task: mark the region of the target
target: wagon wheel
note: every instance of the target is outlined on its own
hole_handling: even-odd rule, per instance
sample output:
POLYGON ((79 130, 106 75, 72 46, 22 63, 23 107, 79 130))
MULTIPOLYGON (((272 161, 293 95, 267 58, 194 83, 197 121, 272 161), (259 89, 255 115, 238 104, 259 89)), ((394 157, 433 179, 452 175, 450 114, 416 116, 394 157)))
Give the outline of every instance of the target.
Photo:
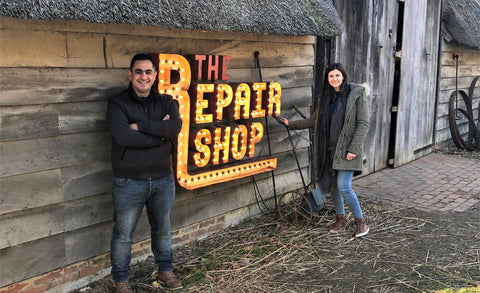
POLYGON ((305 196, 299 192, 293 191, 288 193, 284 194, 279 198, 278 205, 278 212, 280 217, 283 221, 292 222, 298 227, 303 228, 309 225, 312 219, 313 215, 311 206, 309 202, 305 196))

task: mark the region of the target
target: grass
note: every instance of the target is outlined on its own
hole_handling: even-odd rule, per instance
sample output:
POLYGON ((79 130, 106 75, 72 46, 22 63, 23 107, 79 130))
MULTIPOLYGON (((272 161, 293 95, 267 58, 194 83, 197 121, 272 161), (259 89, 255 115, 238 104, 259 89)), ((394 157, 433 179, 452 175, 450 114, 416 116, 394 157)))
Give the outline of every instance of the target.
POLYGON ((480 293, 480 285, 476 287, 468 287, 457 289, 453 289, 449 288, 440 290, 439 291, 435 291, 435 293, 480 293))
POLYGON ((244 265, 252 265, 260 268, 263 259, 270 254, 278 250, 280 246, 277 244, 272 244, 269 239, 264 239, 257 243, 251 246, 233 248, 223 251, 221 257, 215 253, 206 253, 200 257, 198 263, 190 266, 185 266, 185 271, 181 273, 185 275, 183 280, 184 284, 192 284, 200 282, 206 278, 209 272, 212 272, 224 269, 240 267, 244 265))

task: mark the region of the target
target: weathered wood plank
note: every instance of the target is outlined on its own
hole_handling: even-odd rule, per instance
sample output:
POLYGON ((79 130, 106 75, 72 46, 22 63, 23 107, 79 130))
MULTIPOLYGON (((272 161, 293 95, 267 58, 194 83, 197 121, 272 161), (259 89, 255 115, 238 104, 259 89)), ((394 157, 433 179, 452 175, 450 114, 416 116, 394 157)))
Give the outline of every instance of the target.
POLYGON ((88 67, 105 67, 105 61, 103 55, 103 38, 101 35, 52 31, 32 29, 33 30, 6 29, 0 30, 0 39, 7 40, 0 49, 0 63, 2 67, 88 67), (11 53, 16 51, 16 55, 11 53))
POLYGON ((12 176, 0 178, 0 215, 12 212, 48 205, 59 203, 63 200, 61 176, 59 169, 47 170, 49 171, 30 173, 16 176, 12 176))
MULTIPOLYGON (((85 229, 81 229, 68 233, 56 235, 19 245, 0 250, 0 267, 9 269, 4 269, 0 270, 0 286, 4 286, 13 283, 77 262, 109 251, 110 247, 110 240, 113 223, 111 220, 85 229)), ((149 231, 148 220, 146 216, 142 215, 134 235, 134 241, 137 242, 145 239, 149 237, 149 231)))
MULTIPOLYGON (((184 226, 221 214, 237 209, 237 208, 254 204, 256 200, 252 184, 243 184, 230 187, 222 190, 222 197, 219 197, 217 193, 212 193, 202 196, 191 197, 178 202, 174 206, 172 213, 172 222, 175 223, 175 227, 184 226)), ((297 189, 303 187, 299 178, 298 171, 296 170, 290 172, 276 175, 277 193, 279 195, 289 190, 297 189)), ((267 199, 273 196, 272 185, 271 179, 257 180, 258 185, 263 197, 267 199)))
POLYGON ((254 64, 254 51, 260 51, 261 64, 267 67, 289 65, 313 65, 314 49, 312 44, 288 43, 282 43, 252 42, 241 40, 202 39, 194 38, 187 41, 176 37, 166 37, 114 34, 104 36, 79 33, 67 33, 36 30, 17 30, 9 29, 0 31, 0 38, 10 41, 0 48, 0 63, 4 67, 101 67, 105 67, 105 61, 108 67, 128 67, 131 57, 138 52, 147 52, 197 54, 199 48, 211 54, 236 56, 230 62, 231 68, 242 67, 238 64, 250 64, 252 68, 254 64), (104 40, 106 44, 106 59, 103 58, 104 40), (11 52, 19 52, 16 54, 11 54, 11 52))
POLYGON ((80 229, 65 235, 65 240, 64 247, 66 256, 65 265, 77 262, 110 251, 110 242, 113 225, 113 221, 103 223, 83 229, 80 229))
POLYGON ((47 272, 65 265, 64 235, 57 235, 29 243, 0 250, 0 267, 2 268, 0 271, 0 286, 4 286, 22 280, 47 272))
POLYGON ((16 106, 12 107, 0 107, 0 141, 16 140, 43 137, 54 136, 59 134, 59 125, 57 108, 47 105, 41 105, 37 106, 30 106, 20 107, 16 106))
POLYGON ((477 52, 478 54, 478 49, 472 47, 472 48, 467 47, 461 44, 454 42, 448 42, 444 40, 446 39, 442 39, 442 43, 443 51, 458 51, 473 52, 477 52))
MULTIPOLYGON (((172 211, 172 228, 174 229, 194 223, 222 213, 218 208, 219 204, 225 210, 233 209, 255 203, 255 196, 249 191, 254 188, 249 184, 240 184, 242 185, 232 186, 227 190, 223 189, 225 197, 219 200, 217 193, 209 193, 202 197, 201 201, 198 200, 198 194, 190 200, 177 200, 172 211), (192 212, 186 205, 193 209, 197 212, 192 212), (205 210, 206 211, 198 214, 198 210, 205 210), (198 202, 203 202, 199 207, 198 202)), ((111 223, 108 221, 97 225, 88 227, 88 229, 80 229, 66 235, 66 246, 67 263, 75 262, 110 250, 111 223), (92 242, 93 237, 97 240, 92 242)), ((279 192, 285 192, 293 188, 301 188, 301 183, 297 169, 283 174, 278 177, 279 183, 277 186, 279 192)), ((135 232, 134 242, 140 241, 150 237, 150 233, 148 221, 145 212, 140 219, 139 223, 135 232)), ((271 189, 271 180, 268 178, 257 180, 257 183, 265 196, 270 197, 273 195, 271 189)))
MULTIPOLYGON (((436 143, 442 146, 448 146, 453 145, 450 128, 448 120, 448 105, 451 94, 458 86, 458 90, 462 90, 468 93, 471 82, 475 77, 480 75, 480 55, 479 51, 460 45, 452 43, 448 43, 443 41, 443 50, 440 61, 442 65, 441 72, 440 90, 438 98, 436 132, 436 143), (456 59, 452 57, 454 54, 458 55, 458 73, 456 66, 456 59), (458 74, 458 80, 455 78, 458 74)), ((477 83, 474 93, 473 108, 476 109, 480 95, 480 84, 477 83)), ((468 132, 466 120, 461 118, 457 123, 460 133, 464 133, 468 132)), ((462 97, 458 98, 458 107, 465 108, 462 97)), ((474 109, 474 117, 477 117, 478 112, 474 109)))
POLYGON ((395 1, 383 1, 379 2, 371 1, 356 2, 352 1, 345 2, 338 2, 337 9, 340 17, 346 24, 346 28, 342 38, 337 38, 334 50, 334 56, 332 62, 340 62, 345 66, 350 82, 362 83, 366 82, 371 87, 369 104, 370 110, 370 128, 365 143, 364 154, 367 159, 367 163, 364 167, 364 175, 386 167, 390 132, 391 109, 394 71, 393 49, 396 43, 397 25, 399 4, 395 1))
POLYGON ((347 25, 345 26, 344 37, 336 39, 337 46, 335 48, 335 62, 339 62, 343 64, 349 76, 349 81, 359 83, 367 81, 366 71, 367 65, 370 60, 368 55, 369 51, 365 48, 370 48, 369 44, 369 40, 371 33, 368 22, 367 20, 371 19, 368 14, 368 10, 371 6, 371 3, 356 2, 350 1, 343 2, 339 1, 336 7, 340 17, 347 25), (359 48, 364 48, 366 49, 359 50, 359 48))
POLYGON ((93 163, 74 166, 63 168, 61 170, 61 178, 63 185, 63 196, 66 202, 68 201, 106 192, 110 192, 112 188, 112 176, 111 161, 99 161, 93 163))
POLYGON ((231 78, 226 82, 258 82, 262 81, 278 82, 282 87, 282 89, 306 86, 312 86, 314 77, 313 74, 313 70, 311 66, 302 66, 298 67, 294 67, 270 68, 272 67, 265 68, 261 68, 262 80, 260 78, 260 74, 258 68, 246 69, 228 69, 227 74, 231 78))
POLYGON ((0 28, 7 29, 30 30, 35 30, 56 31, 60 32, 65 31, 70 32, 72 31, 84 33, 113 34, 122 34, 165 37, 173 37, 186 39, 195 38, 203 39, 228 40, 234 39, 238 40, 249 41, 278 42, 303 43, 315 44, 316 36, 295 36, 273 35, 231 32, 217 32, 171 29, 158 27, 139 25, 117 24, 100 24, 88 23, 83 21, 65 20, 31 20, 17 19, 0 16, 0 28))
POLYGON ((455 66, 456 64, 456 60, 457 59, 453 58, 453 54, 457 54, 459 55, 459 59, 458 61, 459 65, 465 66, 467 65, 478 66, 479 54, 478 52, 470 51, 466 51, 463 49, 458 49, 460 50, 450 51, 443 51, 441 57, 441 62, 442 66, 455 66))
MULTIPOLYGON (((387 166, 391 121, 391 117, 389 109, 391 108, 391 99, 386 99, 376 94, 372 93, 369 100, 370 122, 369 130, 364 145, 364 159, 366 159, 366 166, 364 166, 364 175, 383 169, 387 166)), ((391 89, 392 87, 384 89, 383 93, 391 89)))
MULTIPOLYGON (((437 126, 437 130, 448 130, 449 134, 450 133, 450 129, 448 119, 446 116, 445 119, 442 119, 438 121, 437 126)), ((448 137, 451 138, 451 137, 452 136, 448 137)))
POLYGON ((438 29, 440 17, 439 1, 427 1, 423 0, 416 2, 405 2, 405 15, 409 15, 409 18, 416 21, 404 22, 402 43, 401 78, 395 146, 395 153, 394 166, 396 167, 414 160, 416 151, 430 145, 433 140, 433 128, 437 71, 438 53, 438 29), (412 74, 412 70, 424 72, 424 78, 421 82, 412 74))
MULTIPOLYGON (((91 226, 84 229, 79 229, 65 235, 65 242, 66 264, 69 264, 84 260, 97 255, 108 252, 110 249, 110 242, 113 225, 113 221, 109 221, 91 226)), ((144 209, 144 212, 140 218, 134 233, 133 238, 134 243, 150 238, 150 228, 146 214, 144 209)))
MULTIPOLYGON (((69 32, 65 33, 66 41, 66 47, 68 67, 79 67, 83 68, 94 67, 105 67, 106 64, 103 53, 104 52, 103 45, 103 34, 92 34, 91 32, 83 33, 76 32, 74 33, 69 32)), ((49 66, 53 66, 50 63, 49 66)))
POLYGON ((453 143, 451 140, 451 134, 449 129, 442 129, 437 131, 437 135, 436 133, 438 143, 441 147, 449 145, 453 145, 453 143))
POLYGON ((2 236, 0 240, 0 249, 18 245, 29 241, 46 237, 58 234, 64 231, 64 221, 58 221, 58 219, 68 219, 64 209, 58 206, 51 206, 46 208, 41 208, 15 213, 8 214, 0 217, 0 232, 2 236))
MULTIPOLYGON (((437 118, 445 117, 445 119, 447 115, 448 117, 448 111, 449 113, 448 107, 448 103, 440 103, 442 104, 438 104, 437 109, 437 118)), ((438 123, 437 126, 438 128, 438 123)))
MULTIPOLYGON (((447 104, 448 107, 448 105, 450 98, 451 94, 455 92, 455 90, 450 90, 446 89, 448 90, 440 90, 439 94, 439 98, 438 101, 440 105, 447 104)), ((475 101, 480 98, 480 88, 476 86, 473 96, 473 105, 474 105, 479 102, 475 101)), ((464 105, 463 102, 461 95, 459 95, 458 98, 458 104, 462 106, 464 105)), ((459 88, 459 90, 463 90, 466 93, 468 93, 468 88, 459 88)))
MULTIPOLYGON (((252 177, 247 177, 224 183, 217 184, 197 189, 193 191, 189 191, 179 187, 177 190, 177 199, 182 200, 189 198, 194 198, 199 197, 205 194, 214 193, 219 193, 223 194, 223 190, 235 186, 243 185, 245 184, 249 185, 252 181, 252 177)), ((276 175, 297 170, 298 170, 292 152, 286 152, 274 155, 278 158, 278 163, 277 168, 274 172, 276 175)), ((308 150, 304 149, 300 149, 297 153, 301 167, 303 168, 310 165, 309 159, 308 150)), ((254 176, 258 180, 268 179, 271 183, 271 172, 266 172, 254 176)), ((296 177, 300 181, 300 177, 296 177)))
MULTIPOLYGON (((79 229, 107 221, 112 218, 111 211, 111 198, 109 193, 79 200, 68 202, 64 204, 26 211, 21 213, 12 213, 6 216, 0 218, 0 235, 4 235, 0 241, 0 249, 12 246, 72 230, 79 229), (65 219, 65 221, 58 221, 58 219, 65 219)), ((296 167, 291 153, 285 153, 280 160, 279 169, 291 169, 296 167)), ((298 154, 300 162, 302 166, 308 165, 308 153, 300 149, 298 154)), ((276 186, 283 189, 288 188, 280 183, 276 186)), ((300 183, 300 178, 298 174, 296 180, 300 183)), ((293 172, 298 172, 295 168, 293 172)), ((196 192, 194 196, 199 196, 196 192)), ((233 185, 227 184, 231 187, 233 185)))
MULTIPOLYGON (((270 142, 272 153, 275 154, 281 153, 287 151, 292 151, 291 143, 290 142, 286 131, 281 133, 275 133, 271 134, 270 138, 270 142)), ((296 151, 311 146, 310 143, 309 130, 290 130, 290 134, 296 151)), ((267 147, 267 145, 265 144, 259 147, 267 147)))
POLYGON ((0 84, 2 84, 2 91, 0 91, 0 106, 18 105, 62 103, 67 102, 80 102, 105 100, 112 94, 120 91, 127 87, 129 82, 128 77, 128 73, 126 69, 75 69, 53 68, 3 68, 0 71, 0 84), (15 80, 14 84, 9 81, 15 80))
POLYGON ((98 161, 104 161, 110 159, 110 149, 111 139, 107 133, 103 132, 85 133, 59 136, 50 138, 45 138, 22 141, 0 142, 0 167, 0 177, 15 175, 76 165, 98 161))
POLYGON ((425 0, 417 2, 409 2, 405 3, 405 15, 409 15, 413 22, 404 21, 403 28, 402 50, 400 87, 396 133, 395 138, 395 162, 394 166, 399 166, 414 159, 413 153, 415 148, 412 144, 417 133, 418 113, 422 112, 423 104, 414 104, 420 100, 412 97, 423 96, 425 88, 417 82, 417 78, 411 74, 410 68, 425 68, 423 55, 426 30, 425 25, 425 20, 427 12, 427 4, 425 0))
POLYGON ((371 57, 372 60, 367 71, 368 83, 371 88, 369 104, 370 112, 370 128, 365 142, 364 155, 367 163, 364 166, 364 175, 383 169, 387 166, 390 140, 391 126, 391 114, 390 110, 392 105, 395 70, 395 61, 392 53, 397 41, 397 34, 399 3, 395 1, 384 1, 379 5, 372 4, 373 11, 372 14, 375 18, 374 22, 370 23, 372 31, 372 40, 369 46, 372 50, 371 57))
POLYGON ((443 51, 458 51, 473 52, 477 52, 478 54, 478 49, 477 49, 473 47, 468 47, 462 44, 455 42, 448 42, 443 38, 441 39, 442 43, 443 51))
MULTIPOLYGON (((470 76, 459 76, 458 80, 457 82, 455 78, 442 78, 440 82, 440 88, 443 90, 449 90, 450 92, 454 91, 458 86, 458 90, 464 90, 468 95, 468 90, 474 77, 470 76)), ((478 93, 479 91, 480 86, 480 82, 477 82, 476 87, 476 91, 474 92, 478 93)))
POLYGON ((199 47, 204 52, 217 55, 228 55, 232 57, 229 63, 229 68, 255 68, 254 52, 259 51, 260 64, 264 67, 308 66, 314 63, 314 47, 310 44, 268 43, 258 42, 248 42, 233 40, 211 40, 193 39, 188 42, 184 40, 176 38, 164 38, 124 35, 106 35, 106 52, 108 67, 113 68, 121 67, 125 68, 129 66, 130 60, 133 55, 138 52, 148 52, 178 54, 186 55, 199 53, 199 47))
POLYGON ((0 49, 0 63, 2 67, 18 67, 27 66, 31 67, 54 66, 67 66, 66 39, 65 34, 60 32, 44 31, 29 31, 23 30, 9 29, 7 30, 0 30, 0 40, 9 40, 1 44, 0 49))
MULTIPOLYGON (((438 143, 441 147, 448 146, 453 146, 454 144, 452 140, 451 132, 449 127, 448 120, 449 119, 441 119, 443 120, 439 120, 439 125, 437 129, 437 139, 438 143)), ((464 134, 468 133, 468 124, 469 123, 466 122, 462 123, 457 123, 457 126, 460 133, 464 134)), ((463 138, 466 139, 466 137, 463 138)))
POLYGON ((107 131, 106 115, 107 101, 97 101, 99 102, 77 103, 69 103, 49 105, 33 106, 6 106, 0 108, 0 141, 4 141, 46 137, 79 132, 107 131))
POLYGON ((457 74, 456 72, 456 66, 448 66, 446 65, 441 67, 441 78, 455 78, 456 74, 460 77, 465 77, 469 76, 472 77, 480 75, 480 51, 478 56, 477 59, 478 60, 476 65, 459 65, 458 68, 458 73, 457 74))
MULTIPOLYGON (((0 106, 61 103, 70 102, 104 101, 111 95, 122 90, 128 86, 128 69, 97 69, 33 68, 4 68, 0 73, 0 83, 3 87, 0 93, 0 106), (8 83, 12 78, 18 81, 15 83, 8 83), (30 87, 24 87, 26 83, 30 87)), ((272 81, 279 82, 283 89, 282 96, 286 97, 292 95, 298 90, 304 90, 304 93, 298 93, 298 99, 305 99, 307 94, 311 96, 312 75, 310 66, 302 67, 266 68, 262 70, 263 81, 272 81)), ((230 76, 229 82, 251 82, 260 81, 257 69, 232 69, 227 71, 230 76)), ((282 102, 288 100, 284 98, 282 102)))
POLYGON ((0 239, 0 249, 18 245, 24 243, 59 234, 69 231, 79 229, 107 221, 112 219, 111 193, 88 197, 90 198, 65 203, 8 214, 0 217, 0 232, 2 236, 0 239), (57 219, 63 219, 61 222, 57 219))
POLYGON ((79 200, 67 202, 63 205, 64 212, 70 216, 65 219, 64 227, 64 231, 71 231, 80 229, 113 220, 112 197, 110 192, 97 195, 79 200))
POLYGON ((96 102, 76 103, 68 103, 56 105, 58 112, 58 124, 60 134, 66 134, 79 132, 108 131, 107 120, 106 122, 107 102, 105 101, 100 101, 96 102))
MULTIPOLYGON (((62 248, 60 257, 53 256, 57 262, 51 261, 36 270, 16 272, 5 276, 1 280, 6 280, 10 283, 62 266, 105 252, 109 250, 112 223, 110 222, 111 215, 105 215, 105 211, 111 209, 109 195, 103 195, 97 198, 100 202, 88 200, 69 203, 63 211, 53 210, 42 215, 44 220, 49 221, 61 213, 77 216, 65 224, 65 228, 77 230, 68 233, 28 242, 33 248, 36 253, 42 250, 42 244, 49 249, 57 251, 64 246, 58 239, 65 237, 65 253, 62 248), (59 259, 65 259, 65 263, 59 263, 59 259), (95 215, 90 214, 93 207, 95 215), (78 229, 83 226, 87 228, 78 229), (91 224, 97 222, 99 224, 91 224)), ((213 215, 219 215, 218 205, 224 209, 234 209, 240 206, 251 204, 256 200, 249 191, 252 187, 247 184, 242 184, 239 189, 236 185, 225 192, 228 197, 223 200, 218 200, 216 192, 206 195, 210 198, 199 202, 206 203, 203 208, 198 206, 198 194, 189 202, 184 200, 176 202, 172 215, 172 226, 176 228, 193 223, 198 220, 195 216, 205 219, 213 215), (186 204, 195 209, 195 213, 187 212, 186 204), (207 210, 198 214, 198 208, 207 210), (194 217, 186 218, 183 213, 194 217)), ((280 175, 277 179, 278 183, 277 187, 279 192, 284 192, 288 189, 301 187, 297 169, 280 175)), ((145 213, 141 218, 135 234, 135 242, 149 238, 149 226, 145 213)), ((17 257, 23 250, 18 249, 19 245, 0 250, 1 260, 2 265, 17 257)), ((267 197, 272 196, 271 189, 271 181, 268 177, 257 182, 267 197)), ((32 219, 23 216, 18 222, 24 221, 32 223, 32 219)), ((25 234, 37 233, 33 226, 31 231, 25 234)), ((13 227, 24 227, 24 225, 13 225, 13 227)), ((280 160, 286 163, 287 160, 280 160)))
MULTIPOLYGON (((281 99, 282 106, 282 110, 292 108, 294 104, 298 107, 310 106, 312 103, 312 89, 309 85, 308 87, 288 88, 282 91, 282 101, 281 99)), ((304 112, 305 115, 309 112, 304 112)))
MULTIPOLYGON (((308 112, 312 93, 315 37, 268 36, 249 34, 179 31, 141 26, 115 25, 92 25, 81 22, 13 20, 2 18, 0 37, 10 37, 15 41, 1 49, 0 98, 2 129, 0 133, 0 186, 1 190, 0 235, 6 235, 0 242, 0 267, 11 267, 19 261, 26 265, 0 275, 1 285, 30 277, 109 251, 112 225, 110 147, 110 136, 105 130, 106 97, 123 89, 128 85, 127 69, 132 55, 140 51, 169 53, 220 54, 233 56, 229 68, 230 81, 259 81, 259 72, 255 67, 254 52, 259 50, 263 80, 280 82, 283 90, 282 111, 293 118, 291 106, 295 104, 308 112), (11 199, 10 194, 21 194, 23 198, 11 199), (49 256, 38 261, 38 254, 49 256), (119 69, 104 68, 114 66, 119 69)), ((229 211, 256 204, 250 177, 193 191, 178 190, 172 222, 174 228, 229 211)), ((285 130, 272 119, 268 118, 275 155, 280 159, 276 175, 278 194, 302 186, 285 130)), ((308 144, 293 132, 293 138, 299 149, 298 154, 300 163, 307 178, 309 170, 308 144)), ((147 217, 144 213, 134 235, 135 242, 151 236, 147 217)), ((256 175, 259 186, 268 198, 272 196, 271 172, 256 175)), ((266 141, 259 143, 260 152, 266 152, 266 141)), ((308 129, 300 133, 308 135, 308 129)))

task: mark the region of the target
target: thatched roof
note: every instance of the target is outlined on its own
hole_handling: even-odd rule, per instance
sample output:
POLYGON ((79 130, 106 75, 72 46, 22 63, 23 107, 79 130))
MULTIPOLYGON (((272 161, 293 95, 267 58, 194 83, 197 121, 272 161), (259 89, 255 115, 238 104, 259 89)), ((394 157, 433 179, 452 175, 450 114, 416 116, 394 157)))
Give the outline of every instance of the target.
POLYGON ((443 18, 442 29, 443 37, 450 42, 454 42, 474 48, 480 49, 480 0, 444 0, 443 5, 442 20, 443 18))
POLYGON ((80 20, 95 23, 113 23, 136 24, 168 28, 213 31, 224 31, 267 34, 292 35, 312 35, 324 37, 331 37, 341 34, 343 26, 333 5, 331 0, 110 0, 66 0, 62 1, 52 0, 1 0, 0 15, 15 18, 50 20, 60 19, 65 20, 80 20))

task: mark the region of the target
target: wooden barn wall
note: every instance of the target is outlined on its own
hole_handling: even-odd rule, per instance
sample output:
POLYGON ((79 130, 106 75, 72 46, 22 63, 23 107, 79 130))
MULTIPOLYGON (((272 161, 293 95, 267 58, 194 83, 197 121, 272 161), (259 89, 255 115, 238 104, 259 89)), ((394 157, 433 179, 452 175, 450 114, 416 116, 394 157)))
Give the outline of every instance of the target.
MULTIPOLYGON (((440 58, 441 66, 440 70, 441 75, 438 100, 437 104, 436 141, 439 148, 452 147, 453 143, 448 120, 449 110, 449 100, 451 95, 456 89, 461 90, 468 94, 473 79, 480 76, 480 50, 470 48, 458 44, 443 42, 442 47, 442 52, 440 58), (458 73, 456 73, 456 61, 453 57, 454 54, 458 56, 458 73), (458 74, 458 81, 455 79, 458 74)), ((480 82, 477 82, 473 94, 472 104, 473 106, 473 114, 476 122, 478 122, 480 103, 480 82)), ((464 116, 460 115, 461 119, 456 121, 461 134, 468 134, 468 123, 464 116)), ((459 108, 466 109, 462 99, 459 95, 458 102, 459 108)))
MULTIPOLYGON (((111 139, 106 126, 106 98, 129 85, 127 71, 131 57, 138 52, 229 55, 228 72, 231 82, 249 82, 260 81, 258 71, 255 67, 254 52, 259 50, 263 81, 278 81, 282 87, 282 115, 293 117, 292 105, 298 105, 305 113, 309 112, 312 95, 315 37, 289 37, 246 34, 170 30, 144 26, 91 24, 72 21, 43 21, 19 20, 2 17, 0 21, 0 83, 2 87, 0 96, 0 236, 0 287, 68 265, 109 251, 112 224, 110 150, 111 139)), ((219 215, 244 209, 244 217, 258 213, 251 177, 192 191, 178 189, 172 216, 173 229, 177 229, 219 215)), ((269 118, 273 154, 278 157, 279 167, 275 170, 277 194, 302 187, 284 128, 269 118)), ((308 144, 299 138, 299 133, 308 138, 308 131, 292 132, 304 173, 308 173, 308 144)), ((260 189, 266 199, 273 196, 270 172, 255 176, 260 189)), ((149 238, 148 220, 143 216, 134 236, 135 242, 149 238)), ((256 149, 261 153, 266 154, 266 137, 256 149)))
POLYGON ((433 145, 435 113, 435 106, 437 86, 438 53, 439 49, 440 17, 441 0, 425 0, 413 1, 405 1, 400 78, 397 124, 395 139, 394 167, 402 165, 431 152, 433 145))
POLYGON ((390 164, 396 167, 406 163, 430 152, 433 145, 438 56, 438 47, 440 16, 440 0, 408 0, 403 1, 393 0, 369 0, 367 1, 334 1, 338 12, 346 28, 344 33, 336 39, 333 60, 344 64, 351 81, 358 83, 367 82, 371 87, 370 110, 370 130, 365 144, 366 174, 379 170, 390 164), (399 67, 395 67, 394 55, 398 42, 402 52, 399 67), (394 104, 393 96, 398 94, 398 104, 394 104), (402 7, 404 8, 403 20, 399 18, 402 7), (395 115, 391 114, 392 109, 398 109, 395 115), (398 81, 394 78, 398 74, 398 81), (418 78, 419 73, 423 78, 418 78))
POLYGON ((334 1, 340 17, 345 26, 344 34, 336 38, 333 61, 342 63, 345 67, 350 81, 357 83, 367 83, 370 88, 370 98, 369 102, 370 112, 370 129, 365 144, 365 150, 364 155, 367 163, 364 168, 364 175, 387 167, 390 126, 390 110, 392 103, 392 95, 395 64, 393 57, 396 41, 398 5, 397 1, 385 0, 370 0, 366 1, 334 1))

